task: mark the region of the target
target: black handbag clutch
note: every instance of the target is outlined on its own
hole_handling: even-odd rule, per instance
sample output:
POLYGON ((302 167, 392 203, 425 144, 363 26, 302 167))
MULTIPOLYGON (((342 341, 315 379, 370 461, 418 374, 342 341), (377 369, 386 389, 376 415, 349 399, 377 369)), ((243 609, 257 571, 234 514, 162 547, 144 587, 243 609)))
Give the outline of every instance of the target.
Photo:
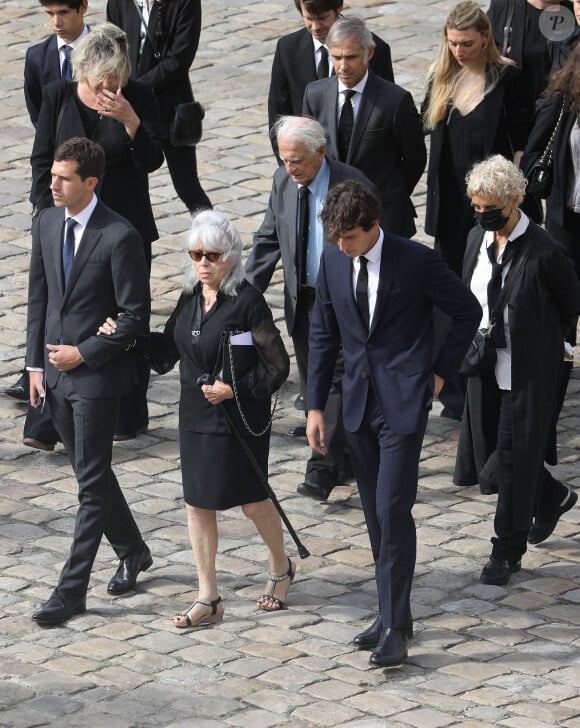
POLYGON ((172 145, 176 147, 183 146, 196 146, 201 139, 203 131, 202 122, 205 116, 205 110, 201 103, 195 101, 178 104, 174 110, 170 128, 170 141, 172 145))

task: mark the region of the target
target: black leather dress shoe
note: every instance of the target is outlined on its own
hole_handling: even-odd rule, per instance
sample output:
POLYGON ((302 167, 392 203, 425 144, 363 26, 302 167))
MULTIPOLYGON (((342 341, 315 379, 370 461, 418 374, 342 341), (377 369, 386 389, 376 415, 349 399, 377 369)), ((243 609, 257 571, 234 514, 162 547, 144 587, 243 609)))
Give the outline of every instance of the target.
POLYGON ((0 390, 0 394, 23 402, 29 402, 29 383, 28 372, 25 371, 17 381, 15 384, 0 390))
POLYGON ((559 507, 550 519, 544 521, 536 520, 530 529, 527 541, 531 544, 538 544, 546 540, 553 532, 561 516, 572 508, 577 503, 578 494, 570 489, 568 495, 565 501, 559 507))
POLYGON ((34 438, 24 437, 22 443, 26 446, 40 450, 48 452, 52 452, 55 448, 55 444, 51 443, 46 443, 34 438))
POLYGON ((304 482, 297 486, 297 492, 302 495, 312 498, 319 501, 326 501, 332 489, 333 488, 328 489, 321 485, 304 482))
POLYGON ((294 404, 294 408, 300 411, 304 412, 305 410, 305 402, 303 393, 299 393, 295 399, 294 404))
POLYGON ((122 559, 116 573, 111 579, 107 588, 108 593, 114 595, 121 595, 133 589, 135 585, 137 577, 140 572, 145 571, 152 565, 153 561, 149 548, 145 545, 139 554, 130 555, 122 559))
POLYGON ((363 649, 375 648, 379 641, 383 631, 382 617, 378 615, 370 627, 358 634, 353 639, 353 644, 363 649))
POLYGON ((408 654, 408 640, 406 632, 400 629, 388 627, 384 629, 383 633, 375 649, 370 657, 370 664, 374 666, 383 667, 390 667, 399 666, 406 658, 408 654))
POLYGON ((32 615, 32 620, 41 625, 56 625, 65 622, 74 615, 86 612, 86 598, 78 596, 72 595, 57 588, 43 607, 32 615))
POLYGON ((289 434, 293 437, 306 437, 306 426, 304 425, 298 425, 289 429, 289 434))
POLYGON ((521 570, 521 560, 514 561, 510 561, 491 556, 488 562, 481 572, 480 578, 480 582, 484 584, 502 586, 508 583, 512 574, 521 570))

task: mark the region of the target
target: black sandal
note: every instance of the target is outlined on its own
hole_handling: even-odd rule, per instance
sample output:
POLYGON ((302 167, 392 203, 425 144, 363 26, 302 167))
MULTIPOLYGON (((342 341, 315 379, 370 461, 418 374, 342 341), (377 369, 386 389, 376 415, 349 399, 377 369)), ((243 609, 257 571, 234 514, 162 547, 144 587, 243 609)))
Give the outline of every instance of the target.
POLYGON ((192 604, 185 612, 176 614, 171 620, 173 625, 181 629, 192 629, 197 627, 220 623, 223 619, 224 613, 224 608, 218 611, 218 606, 222 601, 221 595, 215 600, 196 599, 192 604), (188 614, 197 604, 201 604, 205 606, 211 607, 211 613, 201 616, 197 621, 193 622, 188 614), (185 623, 174 621, 178 618, 185 618, 185 623))
POLYGON ((294 579, 296 571, 295 567, 288 556, 288 561, 289 567, 287 572, 281 576, 269 574, 268 578, 271 583, 268 593, 261 595, 257 601, 257 607, 262 610, 268 612, 278 611, 286 608, 285 606, 285 602, 274 596, 275 589, 278 583, 284 581, 289 580, 290 584, 294 579), (264 608, 266 603, 272 604, 274 608, 264 608))

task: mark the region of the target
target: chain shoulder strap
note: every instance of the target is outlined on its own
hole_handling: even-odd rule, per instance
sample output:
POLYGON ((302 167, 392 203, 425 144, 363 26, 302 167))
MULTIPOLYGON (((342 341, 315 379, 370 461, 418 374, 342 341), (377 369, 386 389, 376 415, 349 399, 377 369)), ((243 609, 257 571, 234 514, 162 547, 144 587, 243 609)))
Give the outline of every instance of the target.
POLYGON ((543 164, 552 165, 553 153, 554 142, 560 128, 567 104, 567 97, 563 96, 558 118, 549 140, 539 161, 543 164))
POLYGON ((257 432, 252 428, 247 419, 243 410, 238 392, 237 387, 234 363, 233 349, 231 343, 231 333, 226 333, 228 353, 232 383, 232 387, 236 404, 243 423, 248 433, 254 437, 260 437, 266 433, 271 426, 278 399, 278 392, 276 392, 271 412, 265 427, 261 431, 257 432))

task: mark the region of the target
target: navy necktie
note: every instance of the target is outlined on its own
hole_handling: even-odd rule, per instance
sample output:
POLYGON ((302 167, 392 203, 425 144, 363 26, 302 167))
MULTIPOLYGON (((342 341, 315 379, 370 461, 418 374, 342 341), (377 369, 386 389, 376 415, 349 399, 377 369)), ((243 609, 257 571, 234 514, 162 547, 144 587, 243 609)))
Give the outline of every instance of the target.
POLYGON ((320 60, 318 65, 317 74, 317 79, 324 79, 328 77, 329 73, 329 57, 327 48, 324 46, 320 46, 320 60))
POLYGON ((309 190, 307 186, 303 186, 299 189, 298 196, 298 241, 297 250, 299 277, 299 283, 303 285, 306 283, 307 269, 307 255, 309 235, 309 190))
POLYGON ((77 223, 74 218, 70 217, 66 219, 66 229, 62 255, 63 271, 65 288, 67 287, 68 281, 74 258, 75 244, 75 238, 74 229, 77 223))
POLYGON ((338 127, 338 148, 340 161, 345 162, 347 158, 349 148, 354 124, 354 113, 351 98, 356 92, 352 90, 344 90, 344 103, 342 109, 338 127))
POLYGON ((71 46, 65 45, 63 48, 64 55, 64 59, 61 71, 61 78, 66 79, 72 79, 73 74, 72 70, 71 55, 72 50, 71 46))
POLYGON ((356 283, 356 301, 357 307, 368 330, 370 322, 369 300, 368 293, 368 271, 367 266, 368 260, 363 256, 359 256, 359 262, 360 266, 356 283))

